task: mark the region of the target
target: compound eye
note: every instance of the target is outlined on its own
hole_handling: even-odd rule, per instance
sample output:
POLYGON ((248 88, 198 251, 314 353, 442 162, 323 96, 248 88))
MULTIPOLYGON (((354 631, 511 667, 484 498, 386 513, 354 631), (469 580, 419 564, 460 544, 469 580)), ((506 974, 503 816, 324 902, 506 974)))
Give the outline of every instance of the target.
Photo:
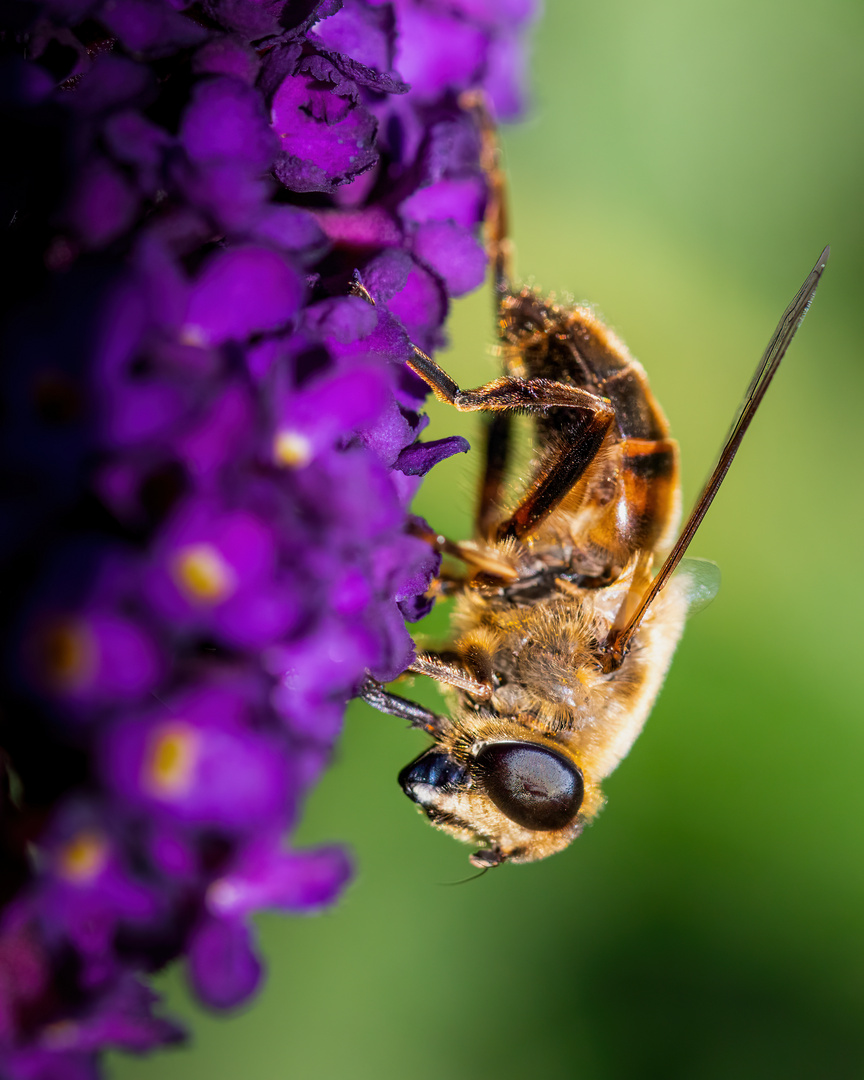
POLYGON ((569 824, 580 810, 584 794, 584 783, 581 771, 556 752, 540 746, 520 743, 499 743, 486 746, 476 757, 484 789, 496 806, 514 822, 530 830, 554 830, 569 824))
POLYGON ((413 800, 422 804, 427 801, 431 791, 453 791, 465 782, 466 768, 447 755, 438 751, 430 750, 423 753, 400 772, 398 780, 404 792, 413 800))

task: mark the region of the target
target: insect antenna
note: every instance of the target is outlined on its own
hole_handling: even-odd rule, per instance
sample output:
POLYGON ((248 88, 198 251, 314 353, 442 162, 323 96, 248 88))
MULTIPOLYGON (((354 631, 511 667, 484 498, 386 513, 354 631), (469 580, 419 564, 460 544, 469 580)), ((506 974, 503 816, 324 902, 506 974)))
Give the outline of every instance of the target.
POLYGON ((734 420, 716 464, 674 546, 634 612, 621 610, 626 620, 621 627, 614 625, 602 647, 601 657, 605 670, 612 671, 619 667, 627 653, 630 641, 651 603, 668 581, 680 562, 715 497, 738 450, 749 426, 797 330, 807 313, 830 254, 830 247, 826 246, 809 275, 784 313, 761 359, 734 420))

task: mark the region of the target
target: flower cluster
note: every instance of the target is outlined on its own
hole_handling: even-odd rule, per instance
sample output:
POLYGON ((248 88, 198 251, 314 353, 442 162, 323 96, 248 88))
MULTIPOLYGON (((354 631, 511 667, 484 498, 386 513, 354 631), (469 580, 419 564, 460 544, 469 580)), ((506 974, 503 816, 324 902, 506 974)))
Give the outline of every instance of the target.
POLYGON ((522 30, 532 0, 42 0, 5 6, 0 92, 7 151, 2 180, 6 285, 2 298, 2 584, 4 669, 0 722, 0 1074, 15 1079, 93 1078, 103 1046, 143 1050, 180 1034, 156 1014, 140 976, 184 954, 192 986, 205 1004, 226 1008, 248 998, 261 978, 248 917, 265 906, 305 912, 333 901, 351 872, 341 848, 298 851, 285 842, 305 796, 326 765, 345 708, 367 670, 383 681, 405 670, 414 648, 404 622, 423 616, 438 557, 411 532, 410 501, 423 475, 438 461, 468 447, 460 438, 420 441, 425 386, 404 366, 413 342, 428 352, 440 346, 449 301, 481 283, 486 262, 479 236, 486 196, 475 123, 458 105, 461 91, 481 86, 504 118, 519 110, 522 30))

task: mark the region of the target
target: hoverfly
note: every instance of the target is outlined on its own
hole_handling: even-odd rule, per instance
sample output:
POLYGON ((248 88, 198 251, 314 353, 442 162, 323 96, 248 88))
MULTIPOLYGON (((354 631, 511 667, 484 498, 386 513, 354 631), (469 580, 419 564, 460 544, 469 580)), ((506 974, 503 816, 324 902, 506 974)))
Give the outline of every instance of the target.
POLYGON ((475 96, 465 103, 477 117, 490 193, 486 226, 503 375, 484 386, 466 391, 417 347, 409 364, 438 398, 462 410, 486 413, 485 454, 474 540, 456 543, 430 531, 420 533, 441 552, 461 562, 462 574, 442 573, 439 590, 456 595, 453 643, 446 652, 420 652, 409 670, 433 677, 446 689, 451 716, 439 716, 367 679, 361 693, 367 702, 426 731, 435 741, 399 775, 400 786, 434 825, 464 841, 481 845, 469 858, 478 867, 535 861, 567 847, 603 805, 600 785, 629 750, 644 725, 668 669, 694 594, 707 591, 697 572, 679 566, 812 299, 830 253, 827 246, 780 321, 759 364, 712 473, 679 534, 680 494, 678 449, 642 368, 623 344, 586 306, 559 306, 512 282, 504 187, 494 127, 482 101, 475 96), (513 509, 504 509, 512 416, 518 412, 531 414, 534 424, 533 478, 513 509))

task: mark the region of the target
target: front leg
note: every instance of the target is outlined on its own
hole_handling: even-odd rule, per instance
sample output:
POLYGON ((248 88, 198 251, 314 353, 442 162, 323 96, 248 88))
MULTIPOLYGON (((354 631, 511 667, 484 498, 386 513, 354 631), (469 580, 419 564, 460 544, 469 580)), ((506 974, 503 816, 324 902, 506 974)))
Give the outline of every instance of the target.
POLYGON ((425 731, 438 739, 450 729, 451 723, 447 717, 436 714, 416 703, 385 690, 383 685, 369 675, 367 675, 357 695, 373 708, 386 714, 395 716, 408 721, 412 727, 425 731))

